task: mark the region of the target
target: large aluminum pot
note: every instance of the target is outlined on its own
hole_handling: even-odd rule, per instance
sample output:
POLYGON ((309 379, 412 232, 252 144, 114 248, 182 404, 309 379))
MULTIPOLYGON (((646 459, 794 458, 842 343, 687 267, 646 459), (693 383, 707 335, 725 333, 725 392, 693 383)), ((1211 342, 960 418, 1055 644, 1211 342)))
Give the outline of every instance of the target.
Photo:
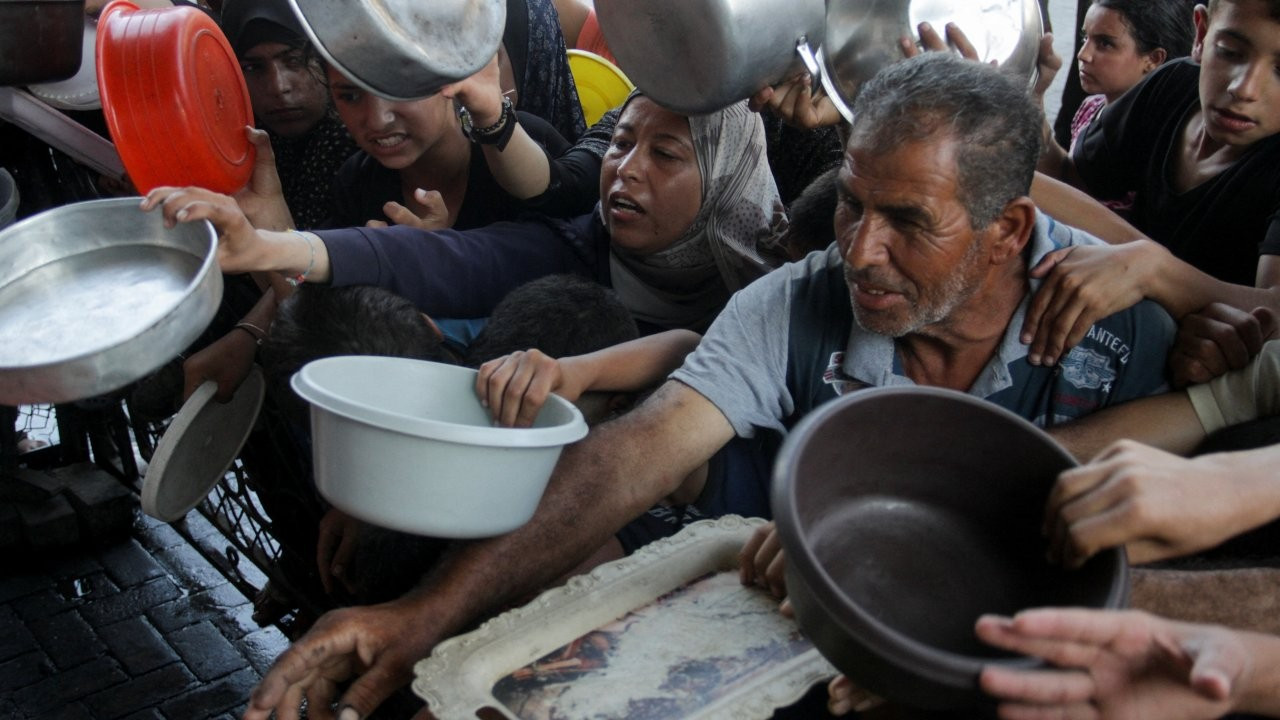
POLYGON ((215 254, 218 235, 207 221, 184 223, 166 229, 161 212, 140 212, 137 197, 89 201, 62 206, 25 219, 0 232, 0 405, 77 401, 116 390, 150 373, 183 351, 203 332, 219 306, 223 285, 215 254))
POLYGON ((972 42, 979 58, 985 62, 995 61, 1002 69, 1033 82, 1036 74, 1039 41, 1044 31, 1038 0, 828 0, 822 48, 822 85, 846 119, 853 121, 849 109, 862 83, 887 64, 903 59, 899 43, 902 37, 916 38, 919 23, 929 21, 941 34, 946 23, 955 23, 972 42))
POLYGON ((716 111, 780 81, 803 68, 816 73, 817 65, 808 49, 821 40, 824 18, 823 0, 595 0, 595 6, 600 27, 620 67, 640 90, 663 106, 680 113, 698 114, 716 111))
POLYGON ((325 60, 367 91, 391 100, 408 100, 434 95, 440 88, 473 75, 492 59, 501 42, 506 16, 505 0, 358 0, 289 0, 311 41, 325 60))
POLYGON ((1048 563, 1041 526, 1046 500, 1058 474, 1076 464, 1070 455, 1041 429, 993 403, 951 390, 912 386, 861 390, 826 404, 809 414, 786 438, 775 465, 771 502, 786 559, 786 586, 798 624, 822 654, 859 686, 896 703, 933 710, 964 710, 963 717, 978 717, 987 700, 978 686, 978 675, 985 664, 1030 668, 1041 663, 985 645, 974 636, 975 620, 984 613, 1011 615, 1023 609, 1045 606, 1124 607, 1128 593, 1128 570, 1123 548, 1107 549, 1073 571, 1048 563))
POLYGON ((84 33, 84 0, 0 0, 0 85, 20 85, 61 80, 74 75, 80 66, 82 58, 82 37, 84 33))

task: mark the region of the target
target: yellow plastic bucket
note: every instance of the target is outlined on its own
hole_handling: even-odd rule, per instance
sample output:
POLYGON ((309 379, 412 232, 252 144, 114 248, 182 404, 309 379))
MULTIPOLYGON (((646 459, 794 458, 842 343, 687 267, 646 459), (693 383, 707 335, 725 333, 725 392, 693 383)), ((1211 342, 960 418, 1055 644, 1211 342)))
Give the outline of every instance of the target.
POLYGON ((585 50, 568 49, 568 61, 587 124, 591 125, 598 121, 605 112, 621 104, 635 87, 623 72, 615 65, 599 55, 585 50))

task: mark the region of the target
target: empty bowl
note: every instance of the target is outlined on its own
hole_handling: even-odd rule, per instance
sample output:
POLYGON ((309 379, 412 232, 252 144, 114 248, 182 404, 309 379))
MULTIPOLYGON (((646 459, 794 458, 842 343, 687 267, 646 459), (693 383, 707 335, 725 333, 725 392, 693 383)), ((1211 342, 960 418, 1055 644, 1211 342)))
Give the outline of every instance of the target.
POLYGON ((583 438, 588 428, 575 405, 552 394, 530 428, 496 428, 474 393, 476 370, 446 364, 402 358, 366 356, 338 356, 312 361, 295 374, 291 383, 296 393, 310 403, 314 473, 318 491, 335 506, 358 519, 395 530, 439 537, 469 538, 491 536, 514 530, 532 517, 563 446, 583 438))
POLYGON ((1040 663, 983 645, 973 634, 977 617, 988 612, 1009 615, 1034 606, 1122 607, 1127 599, 1127 566, 1122 549, 1100 553, 1076 571, 1046 561, 1047 540, 1040 533, 1046 498, 1059 472, 1075 465, 1070 455, 1041 430, 1003 408, 965 394, 935 388, 909 387, 862 390, 820 407, 797 426, 785 442, 775 466, 773 508, 787 560, 787 587, 801 628, 827 658, 857 684, 892 701, 929 710, 973 709, 985 703, 976 681, 982 667, 991 662, 1031 668, 1040 663))
POLYGON ((117 390, 159 368, 194 342, 210 323, 221 299, 223 284, 216 260, 217 233, 206 220, 165 228, 162 213, 139 211, 139 197, 96 200, 59 206, 20 221, 0 231, 0 404, 56 403, 85 399, 117 390))

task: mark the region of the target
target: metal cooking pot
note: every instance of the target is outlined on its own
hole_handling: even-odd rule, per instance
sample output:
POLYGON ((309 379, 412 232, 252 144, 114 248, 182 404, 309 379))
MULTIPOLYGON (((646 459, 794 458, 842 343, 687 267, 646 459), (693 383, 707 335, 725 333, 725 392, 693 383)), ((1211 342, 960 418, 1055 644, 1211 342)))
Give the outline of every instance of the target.
POLYGON ((1070 455, 1040 429, 992 403, 949 390, 919 386, 862 390, 824 405, 805 418, 788 437, 775 464, 772 505, 787 560, 786 585, 800 628, 833 664, 863 688, 901 704, 931 710, 968 710, 967 716, 980 713, 986 701, 976 682, 982 666, 991 663, 1034 668, 1040 661, 1012 655, 983 644, 974 635, 974 622, 983 613, 1011 614, 1033 606, 1123 607, 1127 598, 1127 566, 1122 548, 1100 553, 1076 571, 1049 564, 1044 557, 1047 543, 1040 530, 1046 498, 1059 472, 1075 465, 1070 455))
POLYGON ((982 62, 996 61, 1001 69, 1035 82, 1038 48, 1044 29, 1038 0, 828 0, 821 54, 823 87, 846 120, 852 121, 850 108, 861 84, 886 65, 903 58, 898 42, 903 37, 916 38, 919 23, 929 21, 941 34, 945 24, 953 22, 967 35, 982 62))
POLYGON ((74 401, 104 394, 141 378, 183 351, 203 332, 217 309, 223 286, 215 255, 218 235, 207 221, 184 223, 165 229, 161 212, 142 213, 137 197, 90 201, 62 206, 26 219, 0 231, 0 404, 12 405, 74 401))
POLYGON ((22 85, 66 79, 76 73, 81 64, 84 27, 84 0, 0 0, 0 85, 22 85))
POLYGON ((818 65, 809 49, 820 41, 824 20, 823 0, 595 0, 595 7, 601 29, 620 67, 637 87, 658 103, 679 113, 696 114, 710 113, 748 97, 804 68, 817 76, 818 65))
POLYGON ((502 38, 506 14, 505 0, 362 0, 289 0, 312 43, 325 60, 366 90, 390 100, 409 100, 434 95, 441 87, 465 79, 485 66, 497 51, 502 38))

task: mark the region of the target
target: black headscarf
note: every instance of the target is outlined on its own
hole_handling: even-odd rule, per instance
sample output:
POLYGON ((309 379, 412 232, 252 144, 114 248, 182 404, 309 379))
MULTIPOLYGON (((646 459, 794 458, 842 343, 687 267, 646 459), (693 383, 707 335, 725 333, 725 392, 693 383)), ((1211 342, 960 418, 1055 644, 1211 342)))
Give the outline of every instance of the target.
POLYGON ((299 48, 308 42, 302 25, 287 0, 224 0, 221 16, 221 27, 237 56, 242 57, 255 46, 265 42, 275 42, 299 48))

